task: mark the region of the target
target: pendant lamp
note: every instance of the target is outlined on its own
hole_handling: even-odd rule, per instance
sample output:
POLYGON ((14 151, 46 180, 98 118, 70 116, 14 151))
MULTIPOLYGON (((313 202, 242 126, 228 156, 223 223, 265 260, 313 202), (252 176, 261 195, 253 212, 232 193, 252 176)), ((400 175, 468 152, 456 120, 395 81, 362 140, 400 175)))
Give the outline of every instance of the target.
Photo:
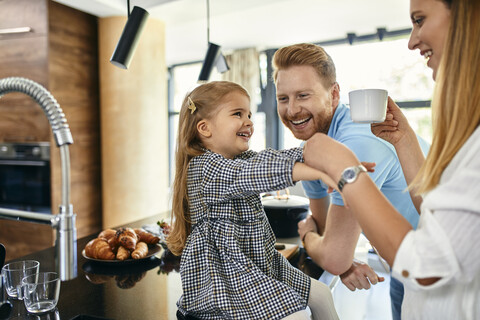
POLYGON ((147 11, 142 8, 136 6, 135 5, 130 15, 130 1, 128 0, 127 1, 128 19, 121 36, 110 60, 111 63, 116 66, 123 69, 128 69, 137 46, 142 31, 144 27, 149 14, 147 11))
POLYGON ((210 42, 210 15, 209 0, 205 0, 207 1, 207 39, 208 47, 200 73, 198 80, 198 82, 206 82, 209 80, 211 72, 214 66, 216 67, 218 72, 223 73, 227 72, 229 69, 227 62, 220 49, 221 48, 219 45, 210 42))

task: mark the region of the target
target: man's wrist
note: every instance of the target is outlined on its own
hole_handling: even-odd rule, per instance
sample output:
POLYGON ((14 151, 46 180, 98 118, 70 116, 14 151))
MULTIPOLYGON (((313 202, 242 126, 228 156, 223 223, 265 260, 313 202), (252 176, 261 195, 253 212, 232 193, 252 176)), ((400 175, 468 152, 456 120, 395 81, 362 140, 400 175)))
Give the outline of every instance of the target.
POLYGON ((305 248, 305 241, 307 237, 308 234, 312 232, 316 233, 314 232, 316 231, 310 230, 306 232, 303 236, 301 240, 302 243, 305 248))

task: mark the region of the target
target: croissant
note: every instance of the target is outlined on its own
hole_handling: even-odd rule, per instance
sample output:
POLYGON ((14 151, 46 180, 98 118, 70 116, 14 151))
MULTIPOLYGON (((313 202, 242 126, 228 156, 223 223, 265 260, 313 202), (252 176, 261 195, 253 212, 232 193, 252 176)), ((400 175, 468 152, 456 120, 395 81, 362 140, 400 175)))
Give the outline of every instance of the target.
POLYGON ((131 255, 133 259, 140 259, 145 258, 148 252, 148 245, 144 242, 138 242, 136 247, 134 251, 133 251, 131 255))
POLYGON ((86 256, 90 257, 90 258, 106 260, 111 260, 115 259, 115 255, 111 249, 107 242, 104 238, 96 238, 88 242, 85 248, 85 252, 86 256))
POLYGON ((130 258, 131 253, 130 252, 130 251, 126 249, 122 246, 119 246, 117 251, 116 258, 118 260, 122 260, 122 261, 127 259, 130 258))
POLYGON ((115 236, 116 232, 116 230, 112 229, 104 229, 98 236, 98 238, 104 238, 108 241, 111 238, 115 236))
POLYGON ((152 245, 157 244, 160 240, 160 238, 140 228, 133 229, 137 235, 139 241, 147 243, 148 245, 152 245))
POLYGON ((116 236, 115 236, 120 245, 127 249, 131 251, 135 250, 136 245, 138 240, 137 236, 135 232, 132 228, 121 228, 116 232, 116 236))
POLYGON ((120 245, 118 239, 117 240, 116 236, 110 237, 107 241, 111 249, 114 253, 117 253, 117 251, 120 245))

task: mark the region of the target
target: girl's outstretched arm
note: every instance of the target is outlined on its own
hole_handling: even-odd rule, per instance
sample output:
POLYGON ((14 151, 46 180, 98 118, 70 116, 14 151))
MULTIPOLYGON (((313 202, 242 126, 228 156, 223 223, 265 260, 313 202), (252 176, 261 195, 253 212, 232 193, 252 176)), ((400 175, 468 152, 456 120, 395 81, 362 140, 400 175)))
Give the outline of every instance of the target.
MULTIPOLYGON (((306 180, 304 181, 315 180, 321 180, 328 185, 329 189, 328 191, 331 192, 335 190, 339 192, 337 183, 329 176, 325 173, 321 171, 309 166, 304 163, 297 162, 294 166, 292 172, 292 180, 295 181, 306 180)), ((374 172, 375 163, 369 162, 362 162, 368 172, 374 172)), ((344 202, 344 206, 348 207, 346 202, 342 195, 344 202)))

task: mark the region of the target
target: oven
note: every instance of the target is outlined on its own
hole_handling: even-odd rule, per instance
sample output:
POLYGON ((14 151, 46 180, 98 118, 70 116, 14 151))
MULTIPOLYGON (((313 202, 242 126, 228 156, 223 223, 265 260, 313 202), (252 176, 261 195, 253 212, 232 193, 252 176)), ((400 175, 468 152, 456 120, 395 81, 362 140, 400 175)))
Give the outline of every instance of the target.
POLYGON ((51 213, 51 188, 50 165, 50 142, 36 142, 34 143, 0 143, 0 207, 14 209, 44 213, 51 213))

